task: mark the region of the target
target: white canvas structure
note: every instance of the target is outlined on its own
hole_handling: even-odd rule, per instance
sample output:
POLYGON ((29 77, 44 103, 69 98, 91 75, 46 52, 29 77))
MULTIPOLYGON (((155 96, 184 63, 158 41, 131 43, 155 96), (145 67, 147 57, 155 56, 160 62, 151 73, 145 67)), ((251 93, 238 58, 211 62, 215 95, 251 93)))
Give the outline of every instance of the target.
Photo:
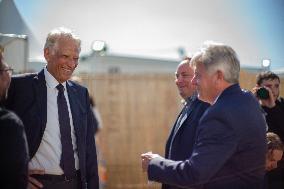
POLYGON ((29 70, 28 59, 29 61, 29 52, 33 52, 31 48, 40 48, 34 36, 22 18, 20 14, 15 5, 13 0, 2 0, 0 3, 0 45, 5 48, 4 55, 5 61, 11 66, 12 66, 15 72, 21 72, 29 70))

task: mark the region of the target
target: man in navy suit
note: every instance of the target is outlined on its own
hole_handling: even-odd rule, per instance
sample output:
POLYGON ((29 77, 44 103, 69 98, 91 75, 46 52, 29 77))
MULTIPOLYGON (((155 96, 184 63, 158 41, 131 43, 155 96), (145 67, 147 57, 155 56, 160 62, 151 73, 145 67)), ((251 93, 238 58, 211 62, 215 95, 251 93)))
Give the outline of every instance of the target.
POLYGON ((183 161, 177 161, 167 160, 158 156, 157 154, 148 154, 144 167, 147 171, 149 180, 165 183, 182 187, 206 189, 253 189, 263 188, 264 170, 266 150, 266 126, 264 116, 257 101, 252 93, 240 89, 239 82, 240 63, 234 50, 227 45, 208 42, 204 48, 194 56, 191 62, 194 67, 194 75, 192 82, 197 88, 198 98, 203 101, 210 103, 211 105, 203 115, 200 120, 196 133, 196 139, 192 154, 189 158, 183 161))
MULTIPOLYGON (((178 161, 182 161, 187 159, 191 156, 195 139, 196 129, 200 118, 206 109, 208 108, 209 104, 203 102, 198 99, 195 87, 191 83, 194 74, 193 69, 189 66, 190 58, 187 58, 179 64, 175 73, 175 82, 177 86, 180 95, 184 101, 184 106, 173 126, 170 134, 166 144, 165 153, 165 158, 171 160, 178 161)), ((163 184, 162 187, 164 189, 177 189, 180 188, 173 185, 163 184)), ((142 156, 142 162, 143 160, 143 154, 142 156)))
POLYGON ((87 89, 69 80, 78 63, 81 41, 72 31, 66 28, 58 28, 51 31, 47 37, 44 49, 44 56, 47 62, 47 66, 38 73, 20 75, 12 78, 11 86, 8 94, 7 107, 16 112, 20 117, 24 124, 27 136, 30 153, 29 172, 29 188, 62 189, 69 188, 98 189, 99 186, 98 177, 96 147, 94 139, 94 129, 96 123, 93 118, 87 89))

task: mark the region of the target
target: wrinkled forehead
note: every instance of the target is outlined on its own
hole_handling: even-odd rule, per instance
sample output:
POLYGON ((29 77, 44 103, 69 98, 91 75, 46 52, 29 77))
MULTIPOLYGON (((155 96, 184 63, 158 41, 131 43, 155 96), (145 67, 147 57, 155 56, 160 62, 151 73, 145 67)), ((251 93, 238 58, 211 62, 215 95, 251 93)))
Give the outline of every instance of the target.
POLYGON ((190 62, 190 65, 195 68, 198 64, 202 64, 203 63, 202 60, 202 52, 197 52, 192 58, 190 62))
POLYGON ((207 72, 207 68, 206 67, 203 63, 204 62, 198 61, 196 61, 194 65, 193 63, 192 66, 194 73, 200 73, 198 74, 205 72, 207 72))
POLYGON ((187 60, 185 60, 181 62, 178 66, 176 70, 176 73, 185 72, 193 72, 193 67, 190 66, 190 62, 187 60))
POLYGON ((70 52, 74 53, 79 54, 81 49, 80 48, 80 44, 78 44, 78 42, 72 39, 64 38, 66 39, 61 39, 57 41, 53 47, 51 47, 53 52, 61 54, 64 53, 72 53, 70 52))

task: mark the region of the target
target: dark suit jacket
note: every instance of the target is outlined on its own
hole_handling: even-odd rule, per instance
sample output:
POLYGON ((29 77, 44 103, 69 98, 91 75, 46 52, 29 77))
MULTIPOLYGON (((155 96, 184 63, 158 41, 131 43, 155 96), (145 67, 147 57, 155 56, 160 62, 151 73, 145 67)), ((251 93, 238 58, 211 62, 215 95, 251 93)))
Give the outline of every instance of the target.
MULTIPOLYGON (((22 120, 24 124, 28 142, 31 158, 35 155, 41 142, 46 125, 47 119, 47 89, 43 70, 38 73, 21 75, 13 77, 11 83, 9 90, 6 107, 17 113, 22 120)), ((91 111, 89 96, 87 89, 71 81, 67 81, 66 85, 68 93, 69 101, 73 119, 74 128, 76 135, 76 137, 82 185, 83 188, 98 188, 99 184, 98 177, 97 161, 96 148, 94 138, 94 128, 96 123, 91 111)))
POLYGON ((212 189, 255 189, 263 187, 264 168, 266 149, 266 137, 265 139, 266 125, 265 120, 258 103, 255 98, 250 92, 242 91, 237 83, 224 90, 214 105, 210 106, 203 115, 197 128, 197 137, 191 157, 184 161, 173 161, 162 158, 155 158, 150 161, 148 172, 149 180, 185 187, 212 189))
POLYGON ((0 189, 26 189, 28 180, 27 181, 28 175, 28 165, 29 159, 27 142, 22 121, 13 113, 7 110, 0 107, 0 148, 1 152, 0 159, 0 168, 2 173, 0 179, 0 189))
MULTIPOLYGON (((166 144, 165 153, 165 158, 177 161, 184 160, 188 159, 191 156, 195 140, 196 130, 198 123, 201 117, 205 111, 209 106, 209 104, 201 101, 195 96, 192 96, 189 102, 185 105, 183 109, 187 108, 186 109, 187 118, 182 122, 178 125, 177 124, 179 116, 180 118, 181 112, 177 119, 172 129, 169 137, 166 144)), ((176 189, 179 187, 163 184, 162 187, 164 189, 176 189)))

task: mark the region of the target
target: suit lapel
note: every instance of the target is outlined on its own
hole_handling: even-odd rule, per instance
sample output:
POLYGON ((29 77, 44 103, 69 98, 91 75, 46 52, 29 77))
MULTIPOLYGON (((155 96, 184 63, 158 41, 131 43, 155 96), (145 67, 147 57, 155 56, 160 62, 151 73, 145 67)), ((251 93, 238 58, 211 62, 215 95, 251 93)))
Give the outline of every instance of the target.
POLYGON ((40 121, 41 131, 44 132, 46 126, 47 118, 47 91, 45 78, 44 74, 44 70, 42 70, 32 79, 34 79, 34 83, 35 87, 34 86, 35 94, 36 104, 39 110, 38 112, 40 119, 40 121))
MULTIPOLYGON (((177 118, 174 124, 171 129, 170 134, 168 138, 166 143, 165 156, 167 158, 169 158, 171 149, 172 143, 175 133, 175 128, 177 124, 178 120, 177 118)), ((182 112, 183 111, 181 111, 178 116, 178 118, 181 116, 182 112)))
POLYGON ((175 136, 183 125, 186 120, 189 119, 190 115, 192 112, 194 108, 195 103, 193 103, 196 101, 192 101, 194 102, 191 102, 191 104, 187 105, 188 106, 184 108, 187 108, 186 113, 186 115, 181 118, 181 120, 179 124, 174 127, 178 127, 175 129, 174 137, 175 136))
MULTIPOLYGON (((186 117, 180 121, 179 125, 175 125, 175 127, 176 127, 178 128, 174 128, 172 137, 171 141, 172 140, 173 142, 177 134, 184 124, 186 120, 190 119, 189 122, 185 125, 191 125, 191 121, 192 121, 194 120, 189 118, 191 117, 190 116, 197 102, 197 100, 193 100, 195 101, 192 101, 190 105, 188 105, 187 109, 188 107, 188 109, 186 113, 186 117)), ((177 122, 175 123, 177 124, 177 122)))
MULTIPOLYGON (((175 125, 172 130, 168 142, 168 147, 166 149, 166 158, 171 158, 171 149, 174 141, 178 132, 182 127, 187 119, 190 119, 189 122, 188 121, 187 125, 191 125, 191 121, 194 119, 191 119, 190 118, 191 113, 192 115, 193 108, 194 110, 197 102, 197 100, 193 100, 189 106, 188 104, 188 109, 186 113, 187 116, 177 125, 178 123, 178 119, 176 120, 175 125)), ((180 117, 182 113, 183 112, 181 112, 178 117, 180 117)))
POLYGON ((83 106, 80 102, 80 98, 83 98, 81 97, 80 97, 78 92, 74 84, 68 81, 67 80, 66 84, 68 95, 72 117, 74 128, 76 133, 79 132, 80 124, 81 123, 83 122, 81 120, 83 112, 84 109, 83 106))

